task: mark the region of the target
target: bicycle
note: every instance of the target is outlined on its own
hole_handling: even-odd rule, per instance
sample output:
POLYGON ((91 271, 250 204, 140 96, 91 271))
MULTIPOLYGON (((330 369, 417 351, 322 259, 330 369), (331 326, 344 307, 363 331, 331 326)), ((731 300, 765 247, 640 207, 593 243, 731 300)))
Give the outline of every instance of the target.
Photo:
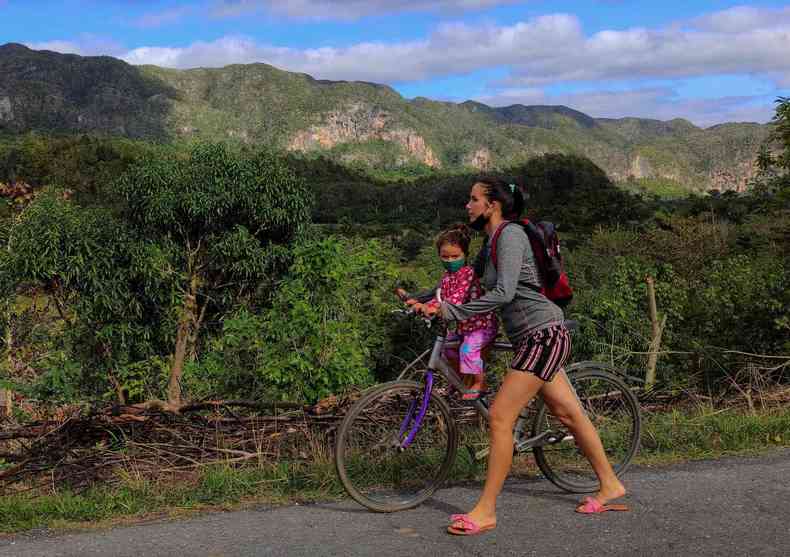
MULTIPOLYGON (((438 331, 421 381, 399 379, 369 388, 349 410, 339 426, 335 447, 335 467, 344 489, 356 501, 374 512, 394 512, 416 507, 434 494, 446 480, 454 463, 458 447, 458 428, 447 401, 435 387, 435 373, 439 372, 453 388, 462 391, 464 386, 449 362, 443 356, 444 348, 453 344, 445 340, 445 331, 438 331)), ((606 452, 618 477, 624 473, 638 450, 641 430, 641 415, 637 398, 624 379, 635 379, 604 363, 585 361, 568 365, 564 371, 582 406, 597 428, 606 452)), ((598 482, 587 461, 576 447, 573 437, 551 413, 538 396, 521 413, 514 427, 514 454, 522 454, 531 450, 537 465, 545 477, 559 488, 572 493, 589 493, 598 489, 598 482)), ((488 398, 481 397, 472 403, 478 414, 488 420, 488 398)), ((512 351, 512 344, 496 340, 490 349, 494 351, 512 351)), ((487 457, 487 447, 473 456, 478 460, 487 457)), ((573 322, 565 322, 572 329, 573 322)))

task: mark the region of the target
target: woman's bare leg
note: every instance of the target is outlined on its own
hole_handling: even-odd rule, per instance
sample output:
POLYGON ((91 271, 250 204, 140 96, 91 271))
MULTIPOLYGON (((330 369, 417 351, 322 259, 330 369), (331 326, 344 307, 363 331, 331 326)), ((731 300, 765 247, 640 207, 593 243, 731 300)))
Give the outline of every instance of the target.
POLYGON ((589 461, 599 480, 600 486, 599 490, 595 497, 601 504, 625 495, 626 489, 616 476, 612 467, 608 460, 596 429, 580 405, 564 373, 559 372, 551 382, 545 384, 541 392, 544 401, 552 413, 556 417, 570 430, 573 435, 578 447, 589 461))
POLYGON ((546 383, 531 373, 510 370, 506 376, 491 407, 489 420, 490 440, 490 449, 486 481, 480 498, 473 510, 468 513, 471 519, 482 527, 496 523, 496 501, 512 465, 513 453, 513 428, 520 411, 537 393, 546 383))

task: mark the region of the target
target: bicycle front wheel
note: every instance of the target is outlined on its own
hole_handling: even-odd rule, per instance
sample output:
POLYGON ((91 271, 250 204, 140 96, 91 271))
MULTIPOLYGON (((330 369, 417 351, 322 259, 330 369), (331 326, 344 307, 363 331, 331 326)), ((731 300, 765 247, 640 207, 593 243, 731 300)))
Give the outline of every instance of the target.
POLYGON ((446 401, 434 393, 430 394, 419 428, 414 428, 424 402, 425 386, 414 381, 395 381, 371 389, 351 408, 341 423, 336 439, 335 462, 338 475, 348 494, 362 505, 375 512, 392 512, 413 508, 427 499, 443 484, 453 464, 458 443, 456 426, 446 401), (405 442, 413 431, 412 442, 405 442))
MULTIPOLYGON (((591 364, 567 376, 585 412, 598 432, 606 455, 618 476, 624 473, 638 450, 641 430, 641 416, 637 398, 625 383, 618 377, 591 364)), ((540 401, 532 430, 532 436, 543 435, 547 432, 545 444, 534 447, 535 461, 547 479, 562 489, 575 493, 587 493, 596 491, 600 484, 588 461, 578 448, 572 434, 550 411, 544 402, 540 401)))

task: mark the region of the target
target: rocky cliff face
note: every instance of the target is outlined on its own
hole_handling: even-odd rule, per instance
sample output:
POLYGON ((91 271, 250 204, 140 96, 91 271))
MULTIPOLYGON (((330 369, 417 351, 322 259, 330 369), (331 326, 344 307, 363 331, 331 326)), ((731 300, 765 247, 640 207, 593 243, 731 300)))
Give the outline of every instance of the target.
POLYGON ((297 132, 288 143, 288 149, 294 151, 307 151, 317 149, 329 149, 341 143, 355 142, 359 143, 372 140, 380 140, 394 143, 400 146, 415 159, 436 169, 442 165, 431 148, 426 144, 425 139, 413 130, 398 126, 390 113, 361 103, 354 103, 341 110, 332 111, 322 116, 322 123, 314 125, 307 130, 297 132))
POLYGON ((480 171, 487 171, 491 169, 493 165, 493 158, 490 150, 484 147, 481 147, 465 157, 464 161, 465 165, 476 169, 480 171))
POLYGON ((748 184, 757 176, 758 168, 755 159, 750 161, 743 161, 735 165, 735 167, 730 169, 724 168, 714 169, 709 172, 709 189, 714 189, 722 191, 733 191, 742 192, 746 191, 748 184))

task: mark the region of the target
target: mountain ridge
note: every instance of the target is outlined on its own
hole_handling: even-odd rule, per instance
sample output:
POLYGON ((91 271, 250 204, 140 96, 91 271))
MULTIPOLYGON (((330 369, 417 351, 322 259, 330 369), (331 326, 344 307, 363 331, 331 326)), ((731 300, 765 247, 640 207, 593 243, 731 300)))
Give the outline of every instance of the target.
POLYGON ((424 98, 406 99, 389 86, 370 82, 319 80, 307 74, 285 71, 265 63, 235 64, 219 68, 170 69, 151 65, 135 66, 108 56, 85 57, 30 49, 21 44, 0 44, 0 132, 99 133, 143 139, 171 141, 201 139, 263 143, 308 155, 322 154, 343 163, 375 169, 431 168, 446 171, 474 170, 481 171, 510 167, 547 152, 573 153, 589 157, 615 180, 650 178, 677 181, 692 189, 743 190, 756 171, 754 160, 769 131, 767 124, 727 123, 702 129, 681 118, 665 121, 637 118, 595 118, 565 105, 513 105, 495 108, 473 100, 455 103, 424 98))

